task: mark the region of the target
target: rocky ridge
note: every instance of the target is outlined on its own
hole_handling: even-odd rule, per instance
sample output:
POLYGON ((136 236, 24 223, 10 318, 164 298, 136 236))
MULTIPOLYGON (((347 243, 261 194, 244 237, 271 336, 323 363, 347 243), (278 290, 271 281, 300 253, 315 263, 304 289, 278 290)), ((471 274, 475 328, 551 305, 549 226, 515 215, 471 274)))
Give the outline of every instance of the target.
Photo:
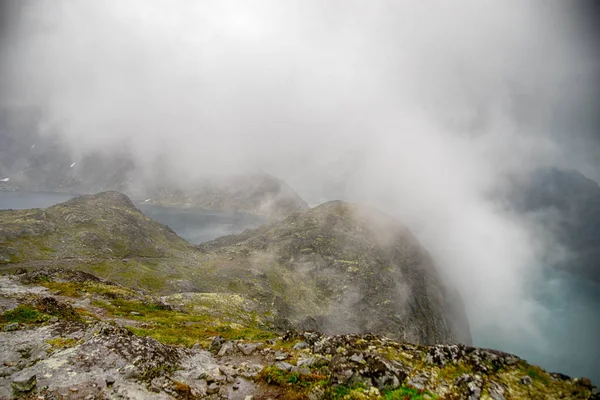
POLYGON ((0 276, 0 353, 4 355, 0 370, 0 398, 91 399, 123 398, 136 399, 274 399, 496 399, 599 399, 599 391, 585 378, 575 379, 559 374, 548 373, 510 354, 462 345, 423 346, 398 342, 381 336, 368 334, 327 335, 315 332, 290 331, 282 335, 258 328, 247 321, 228 322, 222 302, 200 309, 179 304, 180 298, 151 296, 83 272, 60 269, 41 269, 0 276), (158 315, 180 329, 168 336, 158 322, 158 315), (202 317, 201 331, 188 332, 185 325, 202 317), (172 343, 179 337, 188 335, 191 340, 184 345, 172 343))

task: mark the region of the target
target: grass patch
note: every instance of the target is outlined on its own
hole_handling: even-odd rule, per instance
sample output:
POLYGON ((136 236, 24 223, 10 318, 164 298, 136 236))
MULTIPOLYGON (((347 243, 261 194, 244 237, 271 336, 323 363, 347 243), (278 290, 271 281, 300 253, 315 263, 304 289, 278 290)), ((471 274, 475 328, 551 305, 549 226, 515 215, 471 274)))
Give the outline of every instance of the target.
POLYGON ((285 387, 295 392, 304 392, 317 385, 320 386, 324 386, 329 385, 329 376, 316 373, 306 374, 301 374, 297 372, 292 372, 284 371, 274 366, 268 366, 261 371, 258 378, 268 384, 285 387))
POLYGON ((469 374, 473 373, 472 368, 469 366, 462 363, 448 363, 445 367, 441 369, 439 374, 441 378, 446 380, 453 381, 458 378, 464 374, 469 374))
POLYGON ((51 317, 46 314, 41 312, 32 306, 30 305, 22 304, 14 309, 6 312, 0 315, 0 322, 5 323, 41 323, 46 321, 51 317))
POLYGON ((105 309, 113 316, 143 322, 142 324, 127 327, 140 336, 150 336, 166 344, 181 345, 189 347, 197 343, 208 345, 214 336, 219 335, 228 340, 244 339, 249 341, 271 339, 277 337, 277 334, 252 325, 228 324, 209 314, 197 314, 165 309, 162 305, 122 299, 115 299, 110 302, 94 301, 94 305, 105 309))
POLYGON ((534 366, 530 365, 526 367, 525 373, 534 380, 540 382, 545 385, 548 385, 550 382, 550 380, 547 373, 545 373, 541 368, 534 366))
POLYGON ((128 298, 136 296, 135 292, 125 287, 98 282, 93 282, 89 281, 80 283, 74 282, 48 282, 40 282, 41 285, 49 289, 53 292, 60 295, 71 297, 80 297, 88 293, 91 294, 96 294, 111 299, 120 298, 128 298))
POLYGON ((63 338, 59 337, 59 338, 50 339, 45 341, 52 347, 46 351, 49 353, 55 350, 69 348, 74 346, 77 344, 77 340, 73 338, 63 338))
POLYGON ((425 390, 421 390, 410 386, 402 386, 400 388, 383 392, 381 397, 385 400, 417 400, 434 399, 437 397, 430 392, 425 390))

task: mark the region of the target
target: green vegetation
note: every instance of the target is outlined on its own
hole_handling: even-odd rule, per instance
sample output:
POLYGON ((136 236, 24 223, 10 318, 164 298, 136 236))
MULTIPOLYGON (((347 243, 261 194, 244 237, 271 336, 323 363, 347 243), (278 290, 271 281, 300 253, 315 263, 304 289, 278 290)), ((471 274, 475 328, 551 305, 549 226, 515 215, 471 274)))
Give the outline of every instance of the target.
POLYGON ((46 314, 41 312, 33 306, 26 304, 22 304, 12 310, 10 310, 1 315, 0 316, 0 322, 5 323, 41 323, 46 321, 51 317, 46 314))
POLYGON ((528 365, 526 368, 525 372, 527 376, 531 377, 534 381, 537 381, 545 385, 549 385, 550 381, 548 374, 540 368, 536 366, 528 365))
POLYGON ((52 347, 46 351, 50 353, 55 350, 63 349, 72 347, 76 345, 77 344, 77 340, 73 338, 65 338, 60 337, 52 339, 46 340, 46 344, 47 343, 52 347))
POLYGON ((420 390, 413 387, 407 386, 403 386, 397 389, 388 391, 384 391, 383 396, 383 400, 418 400, 433 399, 437 398, 433 394, 429 392, 424 390, 420 390))
POLYGON ((267 384, 271 384, 281 386, 291 386, 296 391, 302 391, 315 385, 325 385, 329 383, 329 379, 327 376, 315 373, 308 374, 301 374, 297 372, 290 372, 284 371, 274 366, 270 366, 263 369, 258 378, 264 380, 267 384))
POLYGON ((166 309, 162 305, 134 300, 114 299, 109 302, 93 301, 94 305, 106 309, 111 316, 129 319, 133 322, 128 328, 138 335, 152 337, 166 344, 182 345, 189 347, 197 343, 208 346, 212 337, 219 335, 228 340, 263 340, 275 338, 277 334, 256 326, 248 326, 232 323, 223 322, 220 318, 207 314, 198 314, 166 309))
POLYGON ((317 390, 323 391, 324 399, 331 400, 373 399, 398 400, 415 400, 436 399, 437 397, 428 391, 420 390, 410 386, 405 386, 395 389, 388 389, 381 391, 373 387, 367 387, 357 383, 353 385, 331 385, 331 379, 329 375, 314 371, 309 374, 302 374, 298 372, 283 371, 275 366, 268 366, 263 369, 257 378, 258 382, 263 382, 269 385, 277 386, 281 388, 285 391, 285 398, 305 398, 311 392, 317 390))
POLYGON ((93 294, 97 294, 101 296, 109 298, 128 297, 138 296, 137 293, 130 289, 121 286, 108 284, 100 282, 87 281, 85 282, 62 282, 46 281, 39 284, 48 288, 56 294, 71 297, 80 297, 88 293, 93 294))

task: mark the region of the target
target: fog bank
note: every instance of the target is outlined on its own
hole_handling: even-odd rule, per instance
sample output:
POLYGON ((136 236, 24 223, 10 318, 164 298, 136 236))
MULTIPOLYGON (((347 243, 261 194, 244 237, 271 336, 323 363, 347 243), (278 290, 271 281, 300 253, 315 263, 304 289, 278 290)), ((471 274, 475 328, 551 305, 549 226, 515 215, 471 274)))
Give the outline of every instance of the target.
POLYGON ((591 178, 600 181, 600 143, 598 139, 599 62, 596 39, 586 12, 569 3, 554 1, 475 1, 421 3, 398 1, 255 1, 250 3, 227 1, 60 1, 17 1, 4 3, 0 55, 0 106, 4 108, 33 106, 41 110, 37 128, 42 133, 63 135, 76 155, 98 148, 109 153, 126 149, 149 172, 159 156, 167 160, 166 178, 184 184, 204 174, 264 170, 285 180, 312 205, 337 198, 368 203, 399 217, 412 230, 462 292, 474 332, 493 332, 497 343, 523 342, 546 352, 542 323, 551 311, 535 300, 530 283, 549 263, 562 257, 561 245, 532 219, 525 219, 501 202, 499 194, 509 189, 510 178, 547 166, 578 169, 591 178))

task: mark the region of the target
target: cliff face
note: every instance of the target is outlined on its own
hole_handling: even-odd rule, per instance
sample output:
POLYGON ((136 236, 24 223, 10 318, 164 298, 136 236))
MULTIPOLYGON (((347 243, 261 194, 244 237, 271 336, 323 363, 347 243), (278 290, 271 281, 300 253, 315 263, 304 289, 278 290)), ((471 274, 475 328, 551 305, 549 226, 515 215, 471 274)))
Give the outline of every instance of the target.
POLYGON ((262 263, 275 266, 281 272, 284 283, 273 302, 281 315, 285 315, 293 326, 335 334, 353 332, 377 332, 412 343, 445 343, 454 342, 471 343, 469 328, 456 296, 442 283, 432 259, 410 232, 390 216, 367 207, 341 202, 330 202, 302 213, 294 214, 284 220, 238 235, 223 237, 199 246, 201 250, 209 254, 218 261, 257 266, 262 263))

